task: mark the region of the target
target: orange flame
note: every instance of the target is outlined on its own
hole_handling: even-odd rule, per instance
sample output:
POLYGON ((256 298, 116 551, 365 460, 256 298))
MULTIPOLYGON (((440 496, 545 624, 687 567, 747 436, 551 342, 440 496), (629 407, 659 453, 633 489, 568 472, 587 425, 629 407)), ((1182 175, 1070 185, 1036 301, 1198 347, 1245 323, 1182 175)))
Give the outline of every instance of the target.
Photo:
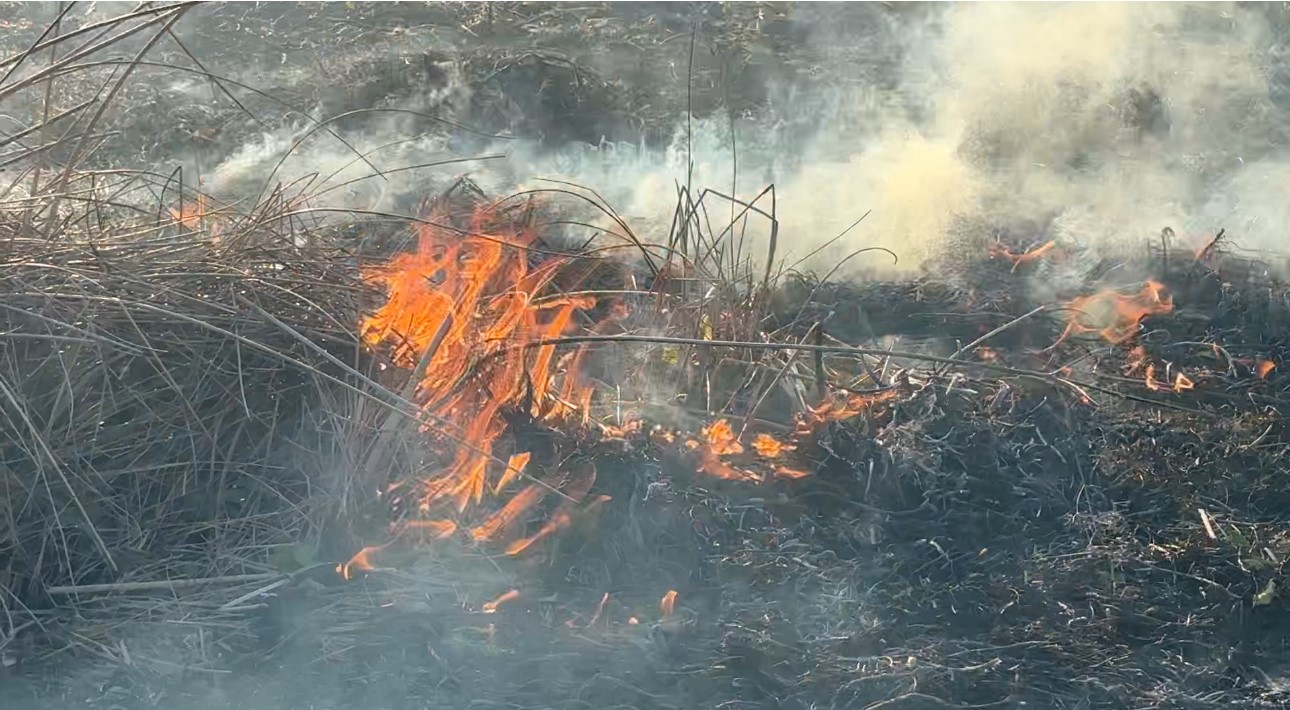
POLYGON ((755 451, 764 458, 771 459, 777 459, 786 453, 795 449, 797 447, 786 443, 766 433, 759 433, 753 440, 752 445, 755 451))
POLYGON ((349 561, 337 565, 336 570, 339 576, 346 581, 353 580, 356 576, 356 571, 367 572, 375 569, 372 559, 373 555, 385 549, 389 544, 365 547, 355 554, 349 561))
POLYGON ((595 482, 596 472, 594 467, 588 462, 573 473, 562 491, 565 498, 557 509, 535 535, 514 542, 506 548, 506 555, 517 555, 544 538, 567 527, 572 523, 574 508, 586 495, 595 482))
POLYGON ((717 455, 725 455, 742 453, 743 447, 739 442, 728 420, 724 419, 719 419, 701 429, 701 433, 705 437, 707 445, 712 452, 717 455))
POLYGON ((536 484, 530 484, 515 495, 500 509, 490 516, 481 524, 471 529, 471 537, 477 541, 487 541, 496 540, 515 525, 520 517, 544 498, 549 491, 547 487, 536 484))
POLYGON ((518 478, 522 475, 530 460, 531 456, 531 452, 522 452, 511 456, 508 462, 506 469, 493 487, 493 493, 496 495, 506 488, 509 484, 518 478))
POLYGON ((457 531, 458 527, 456 523, 450 520, 412 520, 406 522, 406 527, 411 530, 418 530, 423 531, 433 538, 438 539, 442 539, 450 537, 457 531))
POLYGON ((669 590, 662 598, 660 602, 660 614, 663 619, 667 619, 673 616, 675 612, 675 604, 678 593, 676 590, 669 590))
POLYGON ((1056 246, 1056 241, 1049 241, 1039 246, 1020 254, 1015 254, 1006 246, 1000 243, 996 243, 990 246, 988 255, 992 258, 1001 258, 1009 261, 1013 264, 1010 270, 1014 271, 1022 264, 1037 260, 1052 251, 1056 246))
MULTIPOLYGON (((495 444, 506 430, 508 413, 520 410, 543 421, 587 420, 592 391, 578 378, 583 349, 557 357, 555 345, 525 346, 571 332, 578 314, 599 304, 595 296, 552 294, 554 280, 569 261, 552 258, 535 267, 529 258, 538 236, 533 229, 513 222, 496 207, 483 207, 472 212, 469 229, 458 230, 445 225, 451 218, 440 210, 416 228, 417 248, 364 271, 364 281, 384 288, 386 301, 360 324, 360 333, 367 346, 388 345, 394 363, 403 368, 425 368, 416 395, 431 421, 443 423, 442 441, 453 453, 444 468, 416 484, 417 509, 426 514, 449 505, 461 514, 482 503, 486 493, 501 496, 525 475, 533 454, 519 450, 502 466, 494 453, 495 444)), ((510 495, 500 507, 469 529, 475 541, 499 541, 554 489, 550 485, 531 484, 510 495)), ((571 497, 581 499, 586 489, 571 497)))
POLYGON ((1270 360, 1258 359, 1254 369, 1257 376, 1261 379, 1267 379, 1276 366, 1274 362, 1270 360))
MULTIPOLYGON (((1165 388, 1156 377, 1156 369, 1154 364, 1150 364, 1146 366, 1145 375, 1145 383, 1148 389, 1155 391, 1160 391, 1165 388)), ((1182 373, 1175 373, 1174 381, 1171 387, 1172 391, 1176 393, 1180 393, 1194 388, 1194 382, 1182 373)))
POLYGON ((895 387, 874 392, 853 392, 841 397, 833 396, 818 406, 809 409, 808 415, 799 426, 799 437, 825 423, 845 420, 868 412, 877 406, 898 399, 900 392, 895 387))
POLYGON ((1161 283, 1148 280, 1138 294, 1127 296, 1109 289, 1072 300, 1068 305, 1070 313, 1066 329, 1058 339, 1058 344, 1072 333, 1096 332, 1109 342, 1117 344, 1130 340, 1137 335, 1139 323, 1144 317, 1171 312, 1173 308, 1172 297, 1161 283))
POLYGON ((508 591, 491 601, 484 603, 481 607, 481 612, 487 614, 491 614, 495 613, 501 605, 519 598, 522 594, 517 590, 513 589, 508 591))
POLYGON ((195 201, 182 203, 178 208, 171 208, 170 213, 173 220, 185 229, 194 230, 200 229, 202 223, 211 213, 209 199, 205 194, 199 194, 195 201))

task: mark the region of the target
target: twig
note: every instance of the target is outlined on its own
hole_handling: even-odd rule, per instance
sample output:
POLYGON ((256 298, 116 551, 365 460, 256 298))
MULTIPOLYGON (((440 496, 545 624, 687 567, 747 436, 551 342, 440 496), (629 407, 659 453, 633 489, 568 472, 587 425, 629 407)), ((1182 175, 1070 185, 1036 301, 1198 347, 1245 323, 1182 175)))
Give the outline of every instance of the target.
POLYGON ((546 339, 520 344, 514 347, 527 348, 540 346, 600 342, 646 343, 774 350, 798 350, 814 352, 829 352, 901 358, 932 363, 949 364, 975 368, 1092 390, 1116 396, 1128 400, 1211 418, 1216 416, 1210 412, 1128 393, 1062 376, 1057 373, 1023 369, 983 362, 972 362, 918 353, 880 350, 868 348, 775 342, 728 341, 658 336, 624 335, 585 335, 546 339))
POLYGON ((1016 326, 1027 319, 1045 310, 1047 306, 1041 305, 1028 312, 1001 325, 955 351, 948 359, 955 360, 965 353, 970 351, 991 338, 1016 326))

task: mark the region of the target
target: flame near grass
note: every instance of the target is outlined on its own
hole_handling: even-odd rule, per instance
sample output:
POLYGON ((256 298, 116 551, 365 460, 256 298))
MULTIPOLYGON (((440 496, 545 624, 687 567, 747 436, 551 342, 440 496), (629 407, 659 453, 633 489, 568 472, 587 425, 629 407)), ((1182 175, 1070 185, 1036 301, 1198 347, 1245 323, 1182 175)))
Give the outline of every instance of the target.
MULTIPOLYGON (((604 506, 609 496, 590 496, 597 474, 590 464, 564 471, 533 471, 533 452, 498 447, 515 414, 567 431, 590 427, 594 388, 582 377, 587 346, 559 352, 551 341, 581 328, 597 329, 591 311, 603 305, 615 320, 622 317, 626 307, 616 296, 606 302, 592 295, 563 293, 555 286, 570 258, 533 259, 539 241, 537 231, 490 206, 474 210, 465 229, 447 226, 451 216, 437 212, 416 227, 417 248, 364 271, 365 281, 384 290, 385 302, 361 323, 360 335, 367 346, 387 350, 396 366, 424 374, 416 383, 415 398, 433 425, 426 429, 446 462, 417 481, 401 482, 393 487, 414 517, 397 525, 398 536, 417 531, 422 539, 450 537, 462 529, 473 542, 500 546, 507 554, 518 555, 604 506), (534 520, 534 511, 546 501, 560 499, 546 517, 534 520), (528 536, 520 533, 532 523, 538 528, 528 536)), ((649 429, 650 441, 691 451, 698 471, 719 478, 748 482, 806 477, 807 473, 784 461, 824 424, 860 415, 897 396, 896 390, 831 397, 797 417, 796 427, 783 437, 734 427, 728 418, 716 416, 695 436, 649 429)), ((595 424, 605 440, 644 434, 646 426, 631 417, 613 425, 595 424)), ((367 547, 341 568, 342 577, 372 568, 383 547, 367 547)), ((508 447, 523 443, 507 437, 508 447)))

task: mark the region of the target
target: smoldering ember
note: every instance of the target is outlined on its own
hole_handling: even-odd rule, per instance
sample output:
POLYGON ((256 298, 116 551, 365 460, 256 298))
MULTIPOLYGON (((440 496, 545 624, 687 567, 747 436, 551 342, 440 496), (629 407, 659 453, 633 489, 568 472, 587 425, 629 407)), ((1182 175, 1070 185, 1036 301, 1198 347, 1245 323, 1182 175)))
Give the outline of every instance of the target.
POLYGON ((1283 708, 1290 702, 1290 373, 1290 151, 1290 16, 1281 4, 176 3, 5 3, 0 116, 0 691, 5 709, 600 709, 1283 708))

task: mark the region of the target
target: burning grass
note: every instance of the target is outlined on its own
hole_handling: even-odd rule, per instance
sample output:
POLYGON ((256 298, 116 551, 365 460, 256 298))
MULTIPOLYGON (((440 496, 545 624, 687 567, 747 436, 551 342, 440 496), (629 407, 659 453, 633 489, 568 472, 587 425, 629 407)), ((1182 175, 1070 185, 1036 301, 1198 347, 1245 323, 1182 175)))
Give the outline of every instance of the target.
POLYGON ((0 660, 45 681, 48 701, 69 655, 112 669, 113 679, 96 703, 130 707, 223 707, 255 696, 279 707, 1133 707, 1282 707, 1290 687, 1284 592, 1290 530, 1283 474, 1290 288, 1217 235, 1192 254, 1165 238, 1162 251, 1100 271, 1134 278, 1090 278, 1053 299, 1033 282, 1079 254, 1053 242, 980 244, 913 281, 844 283, 779 269, 775 238, 754 270, 736 225, 763 219, 777 236, 772 189, 747 202, 681 188, 668 242, 649 245, 592 192, 564 184, 535 199, 495 199, 461 182, 395 228, 373 220, 344 227, 312 219, 312 196, 284 187, 253 206, 223 206, 152 174, 82 172, 73 164, 57 182, 25 176, 0 211, 4 358, 0 373, 0 605, 0 660), (592 246, 552 226, 559 196, 596 205, 605 225, 592 246), (729 209, 731 224, 711 226, 710 216, 729 209))
POLYGON ((6 600, 29 619, 5 645, 26 666, 58 647, 165 678, 179 643, 185 669, 242 674, 267 657, 314 681, 282 688, 282 702, 540 703, 555 697, 656 708, 776 701, 839 708, 878 702, 1045 703, 1090 696, 1099 705, 1281 702, 1283 561, 1290 550, 1275 460, 1284 447, 1281 309, 1234 286, 1246 263, 1212 254, 1183 268, 1163 255, 1132 266, 1151 278, 1137 290, 1092 282, 1064 303, 1032 303, 1026 274, 1041 262, 1001 260, 984 249, 969 266, 992 275, 952 321, 967 329, 948 354, 938 354, 918 314, 942 311, 936 300, 909 303, 908 331, 858 337, 819 315, 847 306, 875 312, 909 285, 834 286, 800 278, 736 280, 685 254, 714 235, 699 231, 633 267, 570 251, 538 230, 540 207, 487 198, 463 184, 428 205, 401 248, 370 251, 350 231, 292 221, 286 198, 213 226, 122 211, 109 221, 69 220, 59 240, 43 240, 37 212, 6 212, 6 520, 6 600), (138 636, 146 619, 167 633, 138 636), (396 671, 380 658, 412 659, 396 671), (541 691, 517 679, 544 677, 541 691))

